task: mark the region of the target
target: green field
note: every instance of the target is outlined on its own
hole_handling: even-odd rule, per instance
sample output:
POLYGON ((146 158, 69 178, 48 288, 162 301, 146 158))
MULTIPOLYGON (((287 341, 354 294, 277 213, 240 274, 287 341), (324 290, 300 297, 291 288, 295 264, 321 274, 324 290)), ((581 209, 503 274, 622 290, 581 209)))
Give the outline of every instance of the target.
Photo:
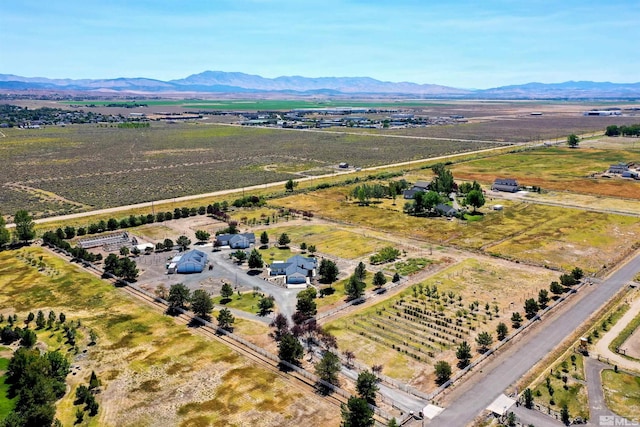
POLYGON ((604 370, 602 373, 602 380, 604 391, 606 404, 609 409, 619 415, 634 421, 640 421, 640 378, 623 372, 615 372, 612 370, 604 370))
POLYGON ((3 420, 12 410, 14 406, 15 398, 9 399, 8 395, 9 389, 9 385, 5 383, 6 379, 4 373, 7 369, 9 363, 9 359, 5 358, 0 358, 0 420, 3 420))
POLYGON ((232 308, 255 314, 259 313, 258 304, 263 295, 262 293, 246 292, 239 295, 236 293, 229 299, 225 300, 220 296, 212 298, 215 305, 221 305, 232 308))

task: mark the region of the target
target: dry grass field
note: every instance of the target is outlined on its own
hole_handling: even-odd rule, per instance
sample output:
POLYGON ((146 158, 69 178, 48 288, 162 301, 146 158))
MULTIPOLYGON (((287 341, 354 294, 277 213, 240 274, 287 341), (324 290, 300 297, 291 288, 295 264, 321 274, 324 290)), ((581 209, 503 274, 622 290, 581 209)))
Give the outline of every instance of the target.
MULTIPOLYGON (((640 239, 640 223, 633 217, 534 204, 517 201, 499 201, 505 208, 501 211, 482 209, 484 216, 478 221, 469 222, 456 220, 450 221, 443 218, 422 218, 409 216, 401 212, 400 202, 393 207, 390 200, 379 206, 363 207, 345 199, 350 188, 343 187, 317 191, 311 194, 296 195, 272 201, 279 205, 312 211, 316 215, 341 224, 356 225, 365 229, 379 231, 394 235, 414 238, 425 242, 425 247, 431 244, 440 244, 481 251, 504 258, 557 268, 570 269, 577 265, 591 273, 598 271, 605 265, 611 266, 635 246, 640 239)), ((496 202, 489 200, 489 205, 496 202)))
POLYGON ((87 210, 87 206, 102 208, 203 193, 295 178, 295 172, 318 167, 332 166, 344 161, 364 167, 468 151, 486 147, 483 143, 401 138, 376 138, 374 144, 370 137, 337 133, 302 132, 199 124, 171 124, 153 123, 150 128, 130 129, 92 125, 78 125, 37 129, 7 129, 0 148, 0 158, 7 168, 0 183, 0 198, 4 210, 12 213, 21 208, 49 215, 87 210))
MULTIPOLYGON (((16 313, 23 320, 29 311, 46 310, 65 313, 68 320, 80 320, 83 324, 79 355, 70 354, 74 374, 68 377, 69 391, 58 403, 57 417, 66 425, 72 425, 75 419, 74 394, 77 386, 88 381, 91 371, 95 370, 103 385, 97 399, 101 407, 98 416, 80 424, 94 426, 214 426, 233 425, 297 426, 305 423, 312 425, 338 425, 339 412, 336 408, 284 381, 274 374, 250 362, 219 343, 202 338, 171 318, 143 305, 104 282, 39 248, 29 248, 19 251, 0 252, 0 305, 3 314, 16 313), (46 267, 42 271, 24 261, 27 256, 37 258, 41 256, 46 267), (98 333, 97 345, 87 347, 87 331, 90 327, 98 333)), ((50 331, 38 332, 38 340, 52 349, 60 345, 49 338, 50 331)), ((264 334, 264 330, 256 330, 254 334, 264 334)))
POLYGON ((536 296, 539 289, 548 288, 550 282, 557 279, 558 274, 545 269, 518 265, 489 258, 469 259, 451 266, 389 299, 325 324, 326 328, 337 336, 340 348, 354 351, 358 360, 370 366, 382 363, 386 375, 404 380, 425 390, 434 390, 433 365, 437 360, 447 360, 455 367, 455 348, 465 339, 475 350, 475 338, 479 332, 486 331, 492 334, 496 343, 496 325, 502 321, 511 329, 510 317, 513 312, 518 311, 522 314, 524 299, 536 296), (429 296, 426 290, 437 288, 438 296, 429 296), (477 301, 477 309, 472 309, 468 306, 477 301))

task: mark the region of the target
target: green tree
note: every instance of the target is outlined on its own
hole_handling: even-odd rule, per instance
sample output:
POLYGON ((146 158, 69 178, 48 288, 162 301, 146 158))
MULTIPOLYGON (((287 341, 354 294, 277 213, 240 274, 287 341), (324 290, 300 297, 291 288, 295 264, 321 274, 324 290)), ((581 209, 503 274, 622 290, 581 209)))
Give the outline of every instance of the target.
POLYGON ((565 402, 562 407, 560 412, 561 420, 564 424, 568 426, 570 423, 570 414, 567 406, 565 402))
POLYGON ((542 309, 546 308, 549 301, 548 291, 546 289, 542 289, 539 291, 538 298, 538 303, 542 309))
POLYGON ((500 322, 497 326, 497 329, 496 327, 498 341, 501 341, 505 339, 508 333, 508 327, 504 322, 500 322))
POLYGON ((466 341, 462 341, 459 345, 456 351, 456 356, 458 360, 458 368, 463 369, 468 366, 472 357, 470 345, 466 341))
POLYGON ((235 321, 235 317, 232 314, 229 309, 223 307, 220 311, 217 317, 218 325, 221 328, 225 330, 231 330, 232 326, 235 321))
POLYGON ((358 279, 355 274, 350 277, 348 281, 345 285, 345 292, 349 299, 353 300, 361 297, 364 295, 365 283, 358 279))
POLYGON ((313 256, 315 254, 316 250, 316 246, 314 245, 309 245, 308 248, 308 252, 313 256))
POLYGON ((399 426, 395 418, 393 418, 388 422, 387 427, 399 427, 399 426))
POLYGON ((442 385, 450 380, 452 370, 450 364, 447 362, 442 360, 435 363, 435 369, 436 381, 437 385, 442 385))
POLYGON ((123 256, 128 256, 130 253, 130 249, 126 246, 122 246, 119 251, 120 255, 123 256))
POLYGON ((304 350, 299 340, 289 332, 285 332, 281 337, 278 343, 278 355, 280 359, 289 363, 296 365, 298 364, 303 355, 304 350))
POLYGON ((183 235, 179 236, 176 242, 182 251, 186 251, 191 243, 191 240, 186 236, 183 235))
POLYGON ((489 346, 493 343, 493 339, 490 333, 483 331, 476 338, 476 342, 478 345, 478 351, 481 353, 485 353, 488 349, 489 346))
POLYGON ((527 409, 531 409, 533 406, 533 400, 534 402, 533 394, 532 390, 530 388, 526 388, 523 394, 524 398, 524 405, 527 409))
POLYGON ((109 231, 113 231, 117 229, 119 225, 119 223, 116 219, 112 218, 110 218, 107 222, 107 228, 109 231))
POLYGON ((567 138, 567 145, 571 148, 577 148, 580 141, 579 137, 578 136, 574 134, 570 134, 567 138))
POLYGON ((279 236, 278 241, 278 245, 282 247, 286 247, 291 241, 291 240, 287 234, 288 233, 283 233, 279 236))
POLYGON ((560 283, 565 287, 569 287, 573 286, 577 284, 577 281, 573 275, 569 274, 562 274, 560 277, 560 283))
POLYGON ((196 238, 201 242, 208 241, 210 237, 210 233, 204 230, 197 230, 195 234, 196 238))
POLYGON ((181 309, 185 309, 187 303, 190 299, 190 291, 182 282, 177 284, 171 285, 168 296, 167 301, 169 303, 170 311, 174 311, 179 308, 181 309))
POLYGON ((166 250, 170 250, 173 249, 174 245, 174 243, 171 239, 167 238, 163 240, 163 245, 166 250))
POLYGON ((485 199, 483 194, 481 190, 471 190, 467 195, 465 199, 465 204, 472 206, 474 208, 473 210, 474 214, 478 208, 482 207, 485 203, 485 199))
POLYGON ((374 287, 379 288, 383 286, 387 281, 387 280, 383 272, 379 271, 374 274, 373 281, 373 283, 374 287))
POLYGON ((392 280, 393 283, 396 283, 400 281, 400 277, 399 273, 395 272, 393 277, 392 280))
POLYGON ((70 226, 66 226, 64 229, 66 239, 70 239, 74 238, 76 234, 76 230, 74 227, 70 226))
POLYGON ((553 294, 558 295, 562 294, 564 291, 564 287, 559 283, 556 281, 552 281, 550 285, 550 290, 553 294))
POLYGON ((10 242, 10 233, 8 229, 6 227, 6 222, 4 218, 0 212, 0 249, 10 242))
POLYGON ((318 377, 323 380, 329 383, 334 385, 338 385, 338 373, 340 372, 341 366, 340 360, 337 355, 330 351, 325 351, 322 357, 319 362, 315 364, 315 372, 318 377))
POLYGON ((21 346, 26 348, 30 348, 34 346, 35 345, 37 341, 37 337, 35 333, 35 332, 30 329, 25 329, 22 333, 22 337, 20 343, 21 346))
POLYGON ((244 250, 238 249, 238 250, 232 253, 231 254, 232 257, 236 258, 237 261, 240 265, 244 263, 244 262, 247 258, 248 257, 246 252, 244 250))
POLYGON ((267 246, 269 242, 269 238, 267 232, 265 231, 263 231, 260 236, 260 241, 261 245, 266 246, 267 246))
POLYGON ((263 268, 264 264, 262 257, 259 251, 254 248, 251 252, 248 259, 248 264, 249 268, 254 269, 259 269, 263 268))
POLYGON ((291 192, 295 190, 293 189, 299 184, 291 179, 289 179, 285 184, 285 189, 287 192, 291 192))
POLYGON ((26 243, 35 238, 35 224, 32 218, 26 210, 20 210, 16 212, 14 218, 15 228, 14 232, 15 234, 16 240, 26 243))
POLYGON ((223 301, 225 300, 229 300, 233 294, 234 293, 233 289, 230 284, 226 283, 224 283, 221 289, 221 295, 223 299, 223 301))
POLYGON ((348 400, 346 405, 342 403, 341 408, 342 422, 341 427, 372 427, 375 423, 373 416, 374 412, 369 406, 366 400, 352 395, 348 400))
POLYGON ((611 125, 606 127, 605 134, 607 136, 613 137, 614 136, 619 136, 620 134, 620 130, 618 126, 616 125, 611 125))
POLYGON ((262 297, 258 303, 259 313, 262 317, 266 315, 272 311, 275 305, 274 297, 270 295, 269 296, 263 297, 262 297))
POLYGON ((583 270, 578 267, 575 267, 571 272, 571 274, 576 281, 577 281, 581 280, 584 276, 584 274, 583 270))
POLYGON ((88 388, 89 390, 93 390, 100 386, 100 381, 99 381, 95 372, 96 371, 92 371, 89 383, 89 387, 88 388))
POLYGON ((438 163, 432 167, 432 172, 436 175, 432 183, 432 188, 437 192, 441 194, 448 194, 452 192, 454 185, 454 180, 453 175, 450 170, 446 169, 445 165, 442 163, 438 163))
POLYGON ((357 279, 362 281, 365 279, 366 275, 366 268, 363 262, 359 262, 355 269, 354 274, 357 278, 357 279))
POLYGON ((119 261, 119 269, 116 274, 118 276, 129 282, 135 281, 138 277, 139 271, 136 267, 136 262, 129 258, 121 258, 119 261))
POLYGON ((322 259, 320 263, 319 269, 319 273, 322 278, 324 283, 331 283, 335 282, 339 274, 339 270, 337 266, 333 261, 326 259, 322 259))
POLYGON ((302 314, 306 318, 313 316, 317 313, 317 306, 314 300, 316 297, 316 292, 314 288, 307 288, 297 294, 296 310, 302 314))
POLYGON ((513 328, 515 329, 519 329, 523 320, 523 319, 520 313, 518 312, 514 312, 511 317, 512 325, 513 328))
POLYGON ((377 376, 373 373, 368 371, 363 371, 359 373, 356 384, 356 390, 359 396, 364 399, 371 404, 375 404, 376 393, 378 390, 378 385, 377 387, 378 380, 377 376))
POLYGON ((205 290, 201 289, 196 289, 192 294, 190 299, 191 303, 191 308, 194 313, 198 316, 204 319, 208 319, 211 312, 213 308, 213 302, 210 296, 205 290))
POLYGON ((39 310, 36 317, 36 325, 37 329, 42 329, 45 327, 46 323, 45 317, 44 314, 41 310, 39 310))
POLYGON ((527 318, 530 319, 534 317, 537 313, 539 309, 539 306, 536 300, 532 298, 525 300, 525 305, 524 307, 527 318))

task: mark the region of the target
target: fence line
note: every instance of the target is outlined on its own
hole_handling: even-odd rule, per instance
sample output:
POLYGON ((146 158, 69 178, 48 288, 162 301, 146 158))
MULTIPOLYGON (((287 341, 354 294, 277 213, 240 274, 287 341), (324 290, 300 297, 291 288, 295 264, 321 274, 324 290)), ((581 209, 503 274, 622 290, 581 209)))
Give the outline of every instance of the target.
MULTIPOLYGON (((187 316, 212 329, 218 334, 224 335, 268 359, 277 363, 301 375, 319 385, 335 393, 348 399, 353 395, 339 387, 325 381, 304 369, 281 359, 277 356, 254 344, 198 316, 190 314, 188 311, 177 307, 176 311, 187 316)), ((81 264, 85 267, 90 268, 107 277, 112 278, 125 285, 151 298, 155 301, 164 305, 169 306, 168 301, 125 280, 118 278, 112 274, 106 272, 92 263, 81 259, 81 264)), ((389 420, 394 417, 382 409, 370 404, 368 404, 375 414, 380 416, 385 419, 389 420)), ((63 249, 55 247, 54 249, 73 259, 73 255, 63 249)))

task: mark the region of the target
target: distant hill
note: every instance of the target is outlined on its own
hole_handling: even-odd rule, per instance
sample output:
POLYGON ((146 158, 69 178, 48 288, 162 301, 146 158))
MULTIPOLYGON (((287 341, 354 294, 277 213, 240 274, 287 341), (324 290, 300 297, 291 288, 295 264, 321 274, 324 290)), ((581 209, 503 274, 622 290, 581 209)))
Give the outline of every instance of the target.
POLYGON ((174 93, 223 93, 227 94, 268 93, 285 96, 289 94, 302 95, 313 94, 329 96, 351 95, 410 96, 444 98, 533 99, 640 98, 640 83, 619 83, 580 81, 548 84, 542 83, 534 83, 506 86, 483 90, 462 89, 433 84, 419 84, 408 82, 386 82, 367 77, 323 77, 313 78, 298 76, 284 76, 271 79, 260 76, 236 72, 206 71, 181 79, 166 81, 144 78, 89 79, 50 79, 42 77, 25 77, 9 74, 0 74, 0 91, 43 90, 55 91, 130 92, 151 94, 174 93))

